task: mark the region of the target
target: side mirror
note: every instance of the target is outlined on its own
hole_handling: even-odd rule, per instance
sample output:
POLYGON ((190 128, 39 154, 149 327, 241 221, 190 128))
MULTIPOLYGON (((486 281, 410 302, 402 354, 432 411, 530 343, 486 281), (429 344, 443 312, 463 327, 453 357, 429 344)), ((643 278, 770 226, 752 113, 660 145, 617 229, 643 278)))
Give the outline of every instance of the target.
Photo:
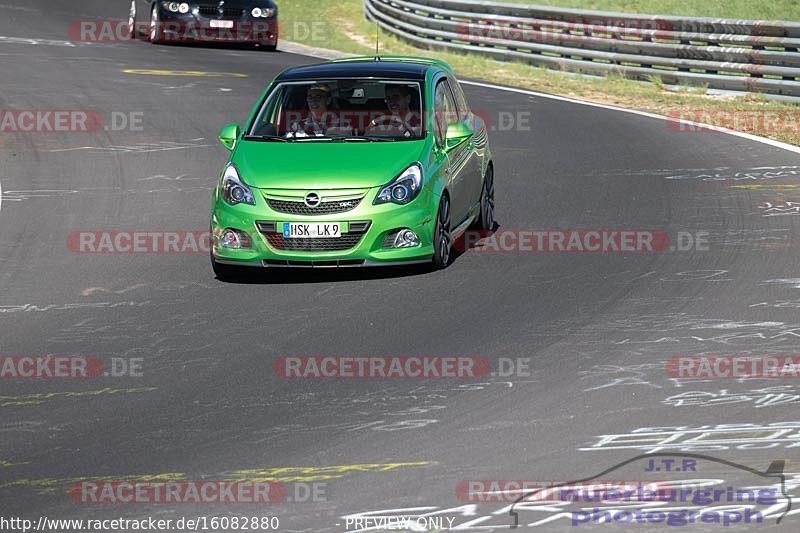
POLYGON ((219 137, 220 142, 229 150, 233 150, 234 147, 240 136, 241 132, 239 125, 234 123, 225 126, 220 130, 219 137))
POLYGON ((469 127, 460 122, 454 122, 449 125, 446 132, 445 141, 445 148, 448 150, 457 146, 466 140, 473 136, 473 132, 469 127))

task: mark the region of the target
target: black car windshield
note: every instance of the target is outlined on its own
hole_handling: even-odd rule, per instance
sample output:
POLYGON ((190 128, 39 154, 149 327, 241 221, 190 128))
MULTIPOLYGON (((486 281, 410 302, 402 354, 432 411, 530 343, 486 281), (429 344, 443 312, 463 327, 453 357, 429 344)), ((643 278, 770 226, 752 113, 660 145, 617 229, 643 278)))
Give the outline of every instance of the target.
POLYGON ((250 138, 271 139, 279 138, 290 140, 356 142, 373 141, 397 141, 418 140, 425 136, 425 128, 420 84, 416 81, 342 78, 278 83, 264 102, 247 134, 250 138))

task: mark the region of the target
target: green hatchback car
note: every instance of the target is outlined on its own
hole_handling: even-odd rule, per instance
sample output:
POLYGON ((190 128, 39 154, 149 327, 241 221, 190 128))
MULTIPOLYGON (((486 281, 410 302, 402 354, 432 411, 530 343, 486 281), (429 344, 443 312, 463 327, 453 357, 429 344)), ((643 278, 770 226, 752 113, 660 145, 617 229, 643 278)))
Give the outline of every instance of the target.
POLYGON ((219 278, 235 277, 246 267, 343 267, 405 265, 426 262, 438 269, 448 266, 454 241, 468 229, 491 230, 494 224, 493 167, 485 122, 470 110, 461 87, 449 66, 441 61, 403 57, 363 57, 287 69, 272 81, 251 113, 243 129, 235 123, 222 128, 219 138, 232 153, 211 199, 212 267, 219 278))

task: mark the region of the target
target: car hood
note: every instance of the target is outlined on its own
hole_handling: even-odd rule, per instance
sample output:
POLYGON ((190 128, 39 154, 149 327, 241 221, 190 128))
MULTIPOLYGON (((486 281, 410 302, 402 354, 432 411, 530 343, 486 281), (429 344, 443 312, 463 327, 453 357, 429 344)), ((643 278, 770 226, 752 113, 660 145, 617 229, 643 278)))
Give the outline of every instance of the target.
POLYGON ((364 188, 384 185, 399 174, 413 162, 419 161, 425 150, 426 140, 413 141, 381 142, 334 142, 324 141, 302 142, 269 142, 241 141, 237 144, 232 160, 244 182, 253 187, 275 189, 326 189, 364 188))

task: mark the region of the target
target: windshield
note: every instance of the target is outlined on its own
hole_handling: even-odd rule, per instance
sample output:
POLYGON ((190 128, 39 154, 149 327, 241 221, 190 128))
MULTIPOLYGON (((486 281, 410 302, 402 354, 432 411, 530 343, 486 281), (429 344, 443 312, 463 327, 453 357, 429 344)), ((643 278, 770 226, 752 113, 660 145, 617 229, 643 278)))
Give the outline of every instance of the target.
POLYGON ((423 107, 419 82, 402 80, 348 79, 317 80, 302 82, 280 83, 269 94, 248 132, 250 138, 279 138, 289 140, 388 141, 418 140, 424 137, 425 129, 421 111, 423 107))

